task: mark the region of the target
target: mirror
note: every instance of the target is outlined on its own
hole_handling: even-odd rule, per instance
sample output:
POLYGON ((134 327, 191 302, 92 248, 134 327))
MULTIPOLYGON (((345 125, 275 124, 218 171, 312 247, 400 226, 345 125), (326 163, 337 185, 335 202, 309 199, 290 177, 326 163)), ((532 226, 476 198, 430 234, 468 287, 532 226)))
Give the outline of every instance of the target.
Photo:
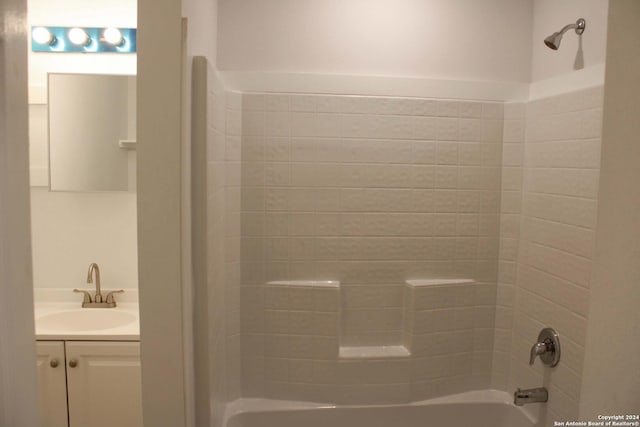
POLYGON ((57 74, 48 74, 49 167, 49 191, 135 191, 135 144, 136 122, 135 118, 136 82, 135 76, 109 75, 57 74))

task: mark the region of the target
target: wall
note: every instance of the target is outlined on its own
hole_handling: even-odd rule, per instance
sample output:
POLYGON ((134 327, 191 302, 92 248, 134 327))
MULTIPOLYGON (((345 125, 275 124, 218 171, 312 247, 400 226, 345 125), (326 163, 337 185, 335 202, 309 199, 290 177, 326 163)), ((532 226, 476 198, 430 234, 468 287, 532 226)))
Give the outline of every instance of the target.
POLYGON ((216 54, 218 27, 210 24, 217 21, 217 1, 192 1, 182 2, 182 14, 187 18, 185 89, 187 98, 184 103, 183 119, 193 125, 183 135, 183 149, 188 161, 183 166, 187 171, 192 187, 191 200, 182 200, 191 207, 192 263, 187 259, 185 265, 193 268, 192 293, 194 332, 195 425, 221 426, 226 403, 240 397, 240 347, 239 246, 240 232, 239 213, 240 209, 239 184, 228 178, 239 174, 240 166, 239 136, 227 134, 227 123, 240 116, 241 95, 227 91, 216 68, 216 54))
POLYGON ((182 14, 187 20, 187 34, 186 53, 188 57, 197 56, 202 56, 207 58, 213 68, 216 68, 218 29, 218 0, 185 0, 181 2, 182 4, 182 14))
MULTIPOLYGON (((511 391, 518 387, 546 386, 552 395, 549 404, 527 407, 546 420, 578 418, 595 237, 607 1, 533 2, 409 2, 340 2, 269 2, 221 0, 219 17, 218 64, 222 70, 260 72, 270 76, 285 73, 403 76, 472 80, 531 82, 531 102, 505 105, 501 182, 493 189, 500 194, 500 222, 488 239, 500 238, 495 332, 487 348, 472 351, 492 353, 492 386, 511 391), (527 366, 529 350, 541 327, 554 325, 562 336, 563 360, 554 370, 527 366), (543 38, 580 17, 587 19, 587 32, 580 38, 570 31, 556 53, 542 44, 543 38), (473 28, 485 22, 493 22, 493 28, 473 28)), ((408 130, 393 103, 361 101, 360 110, 347 110, 339 103, 347 97, 301 96, 246 94, 242 110, 242 174, 230 176, 242 182, 242 277, 243 395, 360 403, 399 401, 457 391, 456 378, 447 378, 450 389, 424 378, 424 389, 415 386, 417 364, 399 360, 335 361, 341 346, 378 346, 382 344, 405 344, 400 288, 409 270, 449 275, 469 273, 463 269, 395 269, 387 265, 411 256, 401 252, 427 236, 421 227, 443 219, 438 211, 421 212, 421 219, 412 224, 403 198, 392 194, 408 182, 413 193, 421 187, 412 171, 401 169, 418 158, 408 130), (303 291, 281 290, 264 282, 285 279, 339 279, 344 283, 338 299, 319 307, 303 291), (354 125, 349 114, 362 115, 354 125), (358 148, 347 150, 345 140, 358 148)), ((464 354, 446 367, 473 375, 482 358, 474 359, 470 368, 464 354)), ((488 243, 480 233, 477 241, 468 238, 454 248, 455 255, 488 243)), ((436 187, 446 168, 437 164, 440 147, 436 146, 433 190, 451 190, 436 187)), ((264 92, 296 92, 265 86, 264 92)), ((419 368, 439 366, 434 359, 419 368)), ((433 262, 428 257, 410 262, 433 262)), ((332 93, 359 93, 348 89, 332 93)), ((455 187, 463 182, 457 173, 455 187)))
MULTIPOLYGON (((86 281, 85 270, 90 262, 97 262, 102 270, 103 286, 115 288, 137 288, 138 277, 137 252, 136 193, 50 193, 41 188, 31 188, 32 209, 34 282, 35 287, 84 287, 86 281)), ((29 53, 30 123, 30 157, 32 185, 48 186, 48 163, 46 90, 47 72, 136 74, 136 55, 100 55, 29 53)), ((57 25, 114 26, 137 27, 137 2, 129 0, 119 0, 114 2, 90 3, 71 0, 54 4, 41 0, 29 0, 29 25, 57 25)))
POLYGON ((640 371, 634 368, 640 356, 640 311, 636 308, 640 298, 640 272, 638 236, 640 225, 638 218, 640 196, 638 187, 640 152, 637 136, 640 131, 638 116, 640 109, 640 90, 635 82, 640 70, 639 56, 628 54, 640 47, 640 31, 635 24, 640 16, 640 3, 632 0, 611 1, 610 9, 605 92, 601 175, 598 205, 598 228, 596 237, 597 247, 594 259, 595 270, 591 288, 592 303, 589 312, 580 407, 580 418, 594 422, 600 414, 637 414, 640 401, 640 371))
POLYGON ((541 99, 572 91, 576 91, 603 84, 607 29, 607 18, 608 0, 589 0, 585 1, 573 0, 561 2, 546 0, 535 0, 533 4, 533 27, 531 71, 532 81, 529 90, 529 99, 541 99), (586 20, 586 29, 582 36, 578 37, 573 29, 565 33, 559 50, 554 51, 546 47, 543 42, 545 38, 570 23, 574 23, 580 16, 586 20))
POLYGON ((0 110, 0 283, 0 367, 0 426, 31 426, 40 425, 38 414, 36 364, 34 338, 33 295, 31 268, 31 249, 29 221, 27 90, 27 63, 26 52, 27 46, 25 26, 26 16, 26 3, 20 0, 10 0, 0 3, 0 110))
POLYGON ((549 0, 535 0, 533 4, 532 59, 531 77, 533 82, 544 80, 566 74, 572 74, 581 67, 576 67, 576 58, 583 57, 582 63, 585 69, 592 67, 602 67, 605 61, 607 32, 608 0, 572 0, 560 2, 549 0), (546 47, 543 42, 545 38, 570 23, 574 23, 579 18, 585 18, 587 25, 582 37, 578 37, 573 29, 568 31, 562 39, 561 48, 557 51, 553 51, 546 47))
MULTIPOLYGON (((199 94, 207 104, 201 106, 207 113, 200 129, 206 139, 206 148, 195 161, 206 166, 204 177, 206 183, 204 229, 193 231, 205 239, 204 246, 198 252, 194 251, 195 256, 205 255, 204 290, 200 289, 196 291, 200 298, 206 298, 207 323, 208 335, 201 345, 206 343, 206 347, 200 349, 196 356, 206 355, 206 366, 197 374, 202 375, 204 371, 208 371, 209 395, 199 397, 204 399, 203 405, 208 410, 212 425, 221 426, 226 403, 240 397, 240 221, 240 185, 230 177, 240 175, 240 137, 228 131, 228 124, 240 115, 241 94, 227 92, 212 65, 208 63, 204 66, 200 63, 203 58, 197 58, 199 67, 205 68, 207 84, 206 94, 199 94)), ((193 114, 200 114, 194 109, 193 114)), ((199 203, 194 200, 194 207, 199 203)))
POLYGON ((511 349, 515 295, 515 288, 517 284, 517 270, 519 246, 519 241, 521 234, 521 212, 524 171, 525 135, 527 112, 527 103, 506 103, 504 107, 504 120, 502 158, 502 170, 500 224, 499 235, 500 239, 494 341, 492 367, 492 387, 501 390, 508 390, 511 360, 511 349))
POLYGON ((96 193, 51 193, 45 188, 31 188, 32 219, 34 278, 34 286, 40 288, 84 288, 91 285, 86 285, 86 273, 88 265, 92 262, 97 262, 101 269, 102 286, 107 289, 120 288, 137 288, 136 194, 96 193))
POLYGON ((501 103, 404 98, 269 94, 244 94, 241 122, 237 116, 227 117, 227 132, 242 136, 242 173, 228 176, 242 185, 241 247, 243 395, 350 403, 388 403, 415 400, 489 385, 497 266, 503 112, 501 103), (445 287, 443 298, 447 301, 470 290, 468 303, 438 306, 414 304, 416 318, 435 320, 405 329, 405 279, 470 278, 478 282, 463 288, 445 287), (379 355, 359 360, 338 359, 339 352, 346 348, 403 346, 413 352, 413 357, 388 358, 379 355), (334 293, 311 289, 286 289, 264 285, 271 280, 340 280, 342 289, 334 293), (425 343, 431 338, 447 341, 435 354, 425 343), (451 363, 443 370, 428 369, 429 375, 410 375, 443 363, 451 363), (458 329, 440 321, 450 317, 458 329))
POLYGON ((505 105, 500 256, 492 379, 493 387, 510 391, 544 385, 550 392, 549 405, 532 405, 526 408, 541 418, 543 424, 556 420, 572 420, 578 417, 583 376, 583 363, 594 256, 602 115, 602 89, 608 1, 562 2, 538 0, 533 5, 532 84, 530 88, 530 103, 505 105), (528 366, 529 351, 540 329, 550 325, 560 332, 563 353, 560 365, 551 369, 536 361, 533 367, 528 366), (581 39, 572 32, 566 34, 558 51, 553 51, 544 46, 543 39, 579 17, 586 18, 587 28, 581 39), (574 66, 578 51, 584 58, 584 68, 574 66))
POLYGON ((490 0, 481 2, 470 0, 449 1, 445 0, 404 0, 391 2, 386 0, 330 1, 322 0, 310 1, 280 0, 267 2, 256 0, 221 0, 219 5, 218 66, 220 70, 392 76, 406 77, 413 76, 448 79, 530 82, 531 67, 531 1, 490 0))
POLYGON ((532 405, 526 409, 535 412, 546 422, 577 419, 580 395, 594 253, 600 156, 603 89, 598 87, 530 102, 526 106, 526 116, 521 106, 507 107, 509 119, 505 119, 505 130, 501 240, 500 284, 498 289, 494 373, 494 386, 504 387, 506 381, 507 390, 544 386, 550 391, 549 405, 532 405), (528 365, 529 351, 541 329, 546 326, 554 327, 561 336, 562 354, 560 364, 554 368, 544 367, 538 359, 532 367, 528 365), (520 172, 524 180, 519 189, 520 172), (526 117, 526 131, 522 126, 526 117))

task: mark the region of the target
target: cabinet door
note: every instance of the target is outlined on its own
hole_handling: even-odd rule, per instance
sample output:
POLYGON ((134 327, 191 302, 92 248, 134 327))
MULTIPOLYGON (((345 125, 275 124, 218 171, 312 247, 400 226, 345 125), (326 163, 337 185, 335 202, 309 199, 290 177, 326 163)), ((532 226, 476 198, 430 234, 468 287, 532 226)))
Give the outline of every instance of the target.
POLYGON ((142 427, 140 347, 138 342, 66 342, 67 377, 69 414, 69 427, 142 427))
POLYGON ((37 367, 39 387, 39 407, 42 427, 68 427, 67 400, 67 396, 65 370, 65 359, 64 342, 60 341, 41 341, 36 343, 37 357, 37 367))

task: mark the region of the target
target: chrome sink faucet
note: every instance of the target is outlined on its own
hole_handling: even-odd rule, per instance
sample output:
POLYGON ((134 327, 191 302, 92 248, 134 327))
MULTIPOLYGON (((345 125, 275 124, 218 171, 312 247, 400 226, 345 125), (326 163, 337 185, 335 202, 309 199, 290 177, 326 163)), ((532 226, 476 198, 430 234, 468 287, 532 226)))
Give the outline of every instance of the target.
POLYGON ((95 263, 91 263, 87 273, 87 277, 86 281, 88 285, 93 283, 93 276, 95 272, 95 286, 96 290, 94 300, 97 303, 101 303, 103 299, 101 292, 100 281, 100 271, 99 266, 95 263))
POLYGON ((90 263, 86 280, 88 285, 94 283, 93 278, 95 274, 95 287, 96 289, 94 298, 89 292, 83 290, 75 289, 72 291, 84 294, 82 305, 83 308, 112 308, 117 306, 114 296, 115 293, 123 293, 125 290, 117 290, 109 292, 104 300, 101 292, 100 275, 100 270, 97 263, 90 263))

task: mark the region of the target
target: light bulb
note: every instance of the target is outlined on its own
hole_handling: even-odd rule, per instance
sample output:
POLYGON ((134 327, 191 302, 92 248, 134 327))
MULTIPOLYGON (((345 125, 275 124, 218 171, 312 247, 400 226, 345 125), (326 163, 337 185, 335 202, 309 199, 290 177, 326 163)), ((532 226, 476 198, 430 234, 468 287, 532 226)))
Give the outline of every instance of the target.
POLYGON ((124 44, 124 39, 120 30, 116 28, 110 27, 112 28, 106 28, 103 33, 103 37, 105 42, 112 45, 116 46, 120 46, 124 44))
POLYGON ((76 27, 69 30, 68 35, 69 40, 74 44, 80 46, 87 46, 91 41, 88 35, 85 30, 76 27))
POLYGON ((37 27, 33 29, 32 34, 33 39, 36 43, 44 45, 53 45, 56 40, 54 36, 47 28, 41 27, 37 27))

